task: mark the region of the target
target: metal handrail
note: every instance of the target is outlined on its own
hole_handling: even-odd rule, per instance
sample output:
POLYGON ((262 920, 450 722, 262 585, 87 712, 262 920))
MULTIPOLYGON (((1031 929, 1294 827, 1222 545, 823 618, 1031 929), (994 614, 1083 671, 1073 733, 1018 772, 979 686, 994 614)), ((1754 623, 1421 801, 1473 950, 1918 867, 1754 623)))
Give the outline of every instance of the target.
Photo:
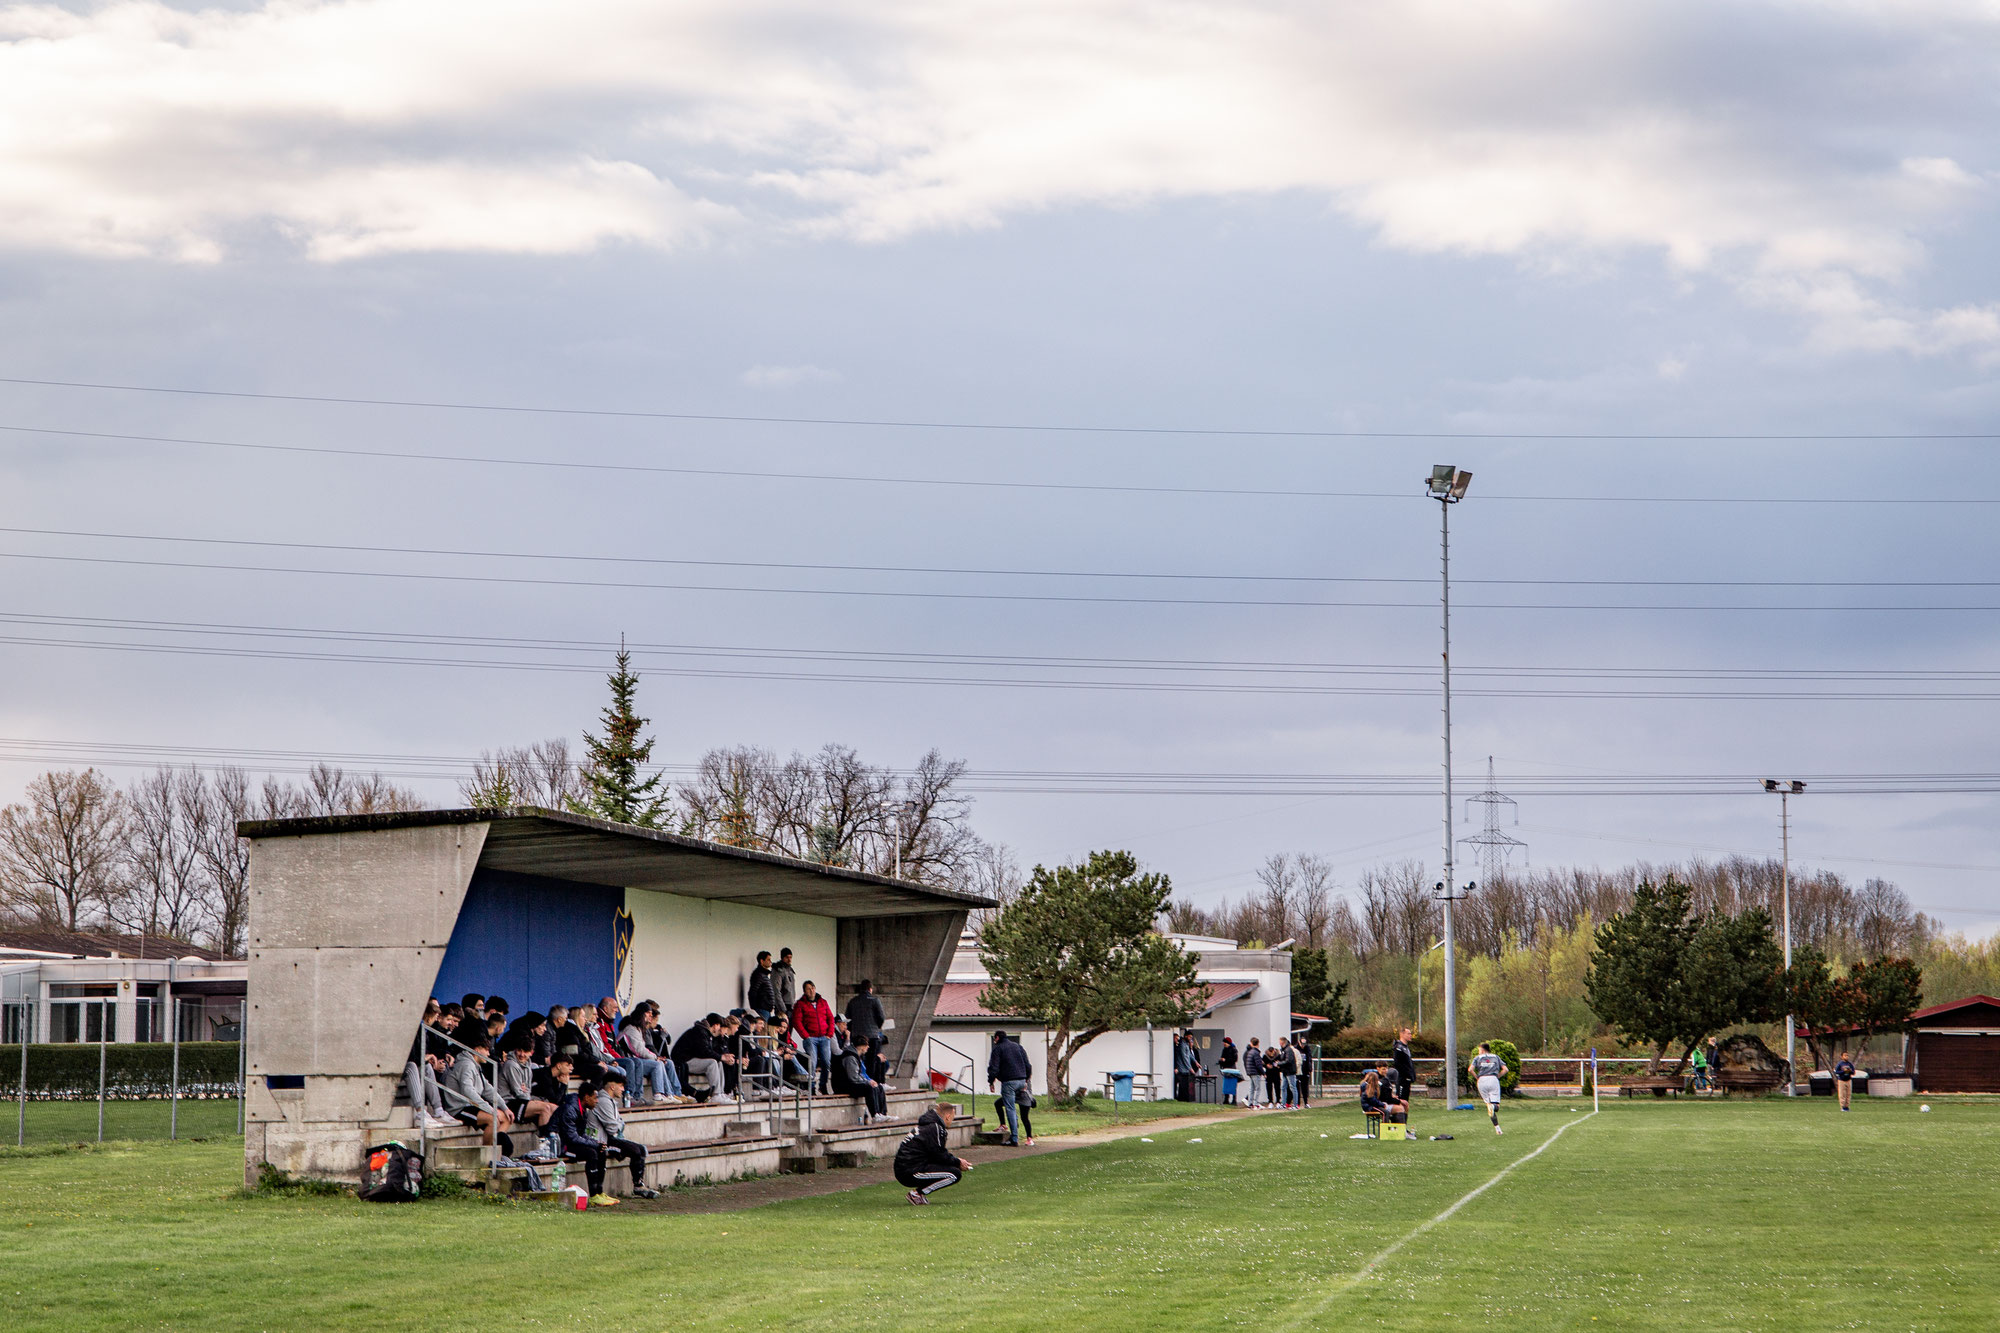
MULTIPOLYGON (((974 1082, 977 1066, 975 1060, 964 1052, 938 1039, 933 1035, 926 1038, 929 1044, 944 1049, 961 1058, 966 1060, 966 1073, 962 1084, 968 1097, 976 1099, 976 1086, 974 1082)), ((947 1088, 951 1083, 954 1077, 947 1074, 947 1088)))

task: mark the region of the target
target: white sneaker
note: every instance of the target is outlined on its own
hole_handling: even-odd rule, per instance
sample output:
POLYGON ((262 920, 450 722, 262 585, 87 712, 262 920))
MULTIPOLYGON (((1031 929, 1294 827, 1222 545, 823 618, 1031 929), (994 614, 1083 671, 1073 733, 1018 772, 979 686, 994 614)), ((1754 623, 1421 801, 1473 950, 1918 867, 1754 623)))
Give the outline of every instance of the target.
POLYGON ((1504 1134, 1504 1130, 1500 1126, 1496 1125, 1494 1127, 1496 1136, 1504 1134))

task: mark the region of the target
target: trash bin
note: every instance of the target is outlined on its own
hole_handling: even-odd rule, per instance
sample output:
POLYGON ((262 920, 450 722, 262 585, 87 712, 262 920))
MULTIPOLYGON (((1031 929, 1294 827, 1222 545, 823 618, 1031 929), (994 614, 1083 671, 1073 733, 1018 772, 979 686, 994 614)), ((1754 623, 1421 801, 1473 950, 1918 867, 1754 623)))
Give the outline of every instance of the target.
POLYGON ((1131 1102, 1133 1098, 1134 1071, 1110 1071, 1113 1082, 1113 1100, 1120 1102, 1131 1102))
POLYGON ((1827 1071, 1811 1071, 1808 1076, 1810 1091, 1811 1096, 1831 1096, 1833 1092, 1833 1075, 1827 1071))
POLYGON ((1232 1104, 1236 1101, 1238 1084, 1241 1080, 1241 1075, 1236 1071, 1226 1071, 1222 1074, 1223 1084, 1223 1096, 1225 1101, 1232 1104))

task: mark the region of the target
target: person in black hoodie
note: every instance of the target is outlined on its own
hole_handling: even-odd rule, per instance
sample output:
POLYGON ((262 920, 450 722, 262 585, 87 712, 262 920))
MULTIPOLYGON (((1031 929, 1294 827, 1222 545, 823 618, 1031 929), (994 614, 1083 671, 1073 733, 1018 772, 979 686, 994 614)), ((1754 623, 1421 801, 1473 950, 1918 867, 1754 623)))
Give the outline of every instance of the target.
POLYGON ((756 965, 747 982, 745 1004, 748 1009, 755 1011, 768 1022, 777 1007, 776 991, 770 951, 760 951, 756 958, 756 965))
POLYGON ((1009 1132, 1006 1146, 1019 1146, 1021 1134, 1019 1106, 1020 1099, 1030 1086, 1032 1071, 1028 1055, 1020 1044, 1003 1031, 994 1031, 987 1072, 989 1090, 998 1089, 997 1114, 1009 1132))
POLYGON ((924 1112, 913 1129, 899 1145, 894 1161, 895 1179, 909 1190, 906 1197, 912 1205, 926 1205, 930 1194, 956 1184, 973 1166, 948 1151, 949 1129, 957 1108, 951 1103, 942 1101, 924 1112))
POLYGON ((849 1001, 845 1011, 853 1040, 857 1045, 864 1041, 880 1045, 886 1016, 881 1000, 875 995, 871 980, 863 979, 859 982, 857 994, 849 1001))
POLYGON ((1414 1060, 1410 1044, 1413 1034, 1412 1029, 1407 1026, 1401 1029, 1393 1048, 1393 1057, 1396 1081, 1395 1095, 1398 1100, 1407 1102, 1415 1075, 1414 1060))
POLYGON ((836 1058, 833 1074, 833 1089, 835 1093, 864 1099, 862 1123, 867 1124, 875 1117, 887 1117, 886 1088, 869 1075, 867 1068, 867 1053, 871 1044, 863 1038, 854 1045, 843 1049, 836 1058))

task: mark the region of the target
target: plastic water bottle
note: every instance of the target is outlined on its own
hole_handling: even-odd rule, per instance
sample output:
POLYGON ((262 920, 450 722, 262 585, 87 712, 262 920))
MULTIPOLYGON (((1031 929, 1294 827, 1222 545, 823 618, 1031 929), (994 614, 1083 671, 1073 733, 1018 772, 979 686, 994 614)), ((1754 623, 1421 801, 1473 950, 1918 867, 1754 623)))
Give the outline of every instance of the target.
POLYGON ((558 1159, 552 1174, 553 1190, 559 1194, 564 1191, 566 1178, 566 1164, 558 1159))

